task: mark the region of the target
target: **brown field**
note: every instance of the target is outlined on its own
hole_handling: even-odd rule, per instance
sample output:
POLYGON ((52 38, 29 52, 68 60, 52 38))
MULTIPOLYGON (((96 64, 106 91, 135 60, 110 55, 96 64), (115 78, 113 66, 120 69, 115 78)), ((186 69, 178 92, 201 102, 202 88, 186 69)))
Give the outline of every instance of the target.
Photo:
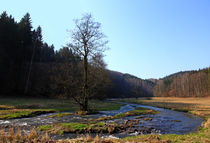
POLYGON ((188 98, 172 97, 155 97, 151 98, 153 102, 164 102, 179 103, 194 104, 198 104, 204 106, 209 106, 210 108, 210 97, 198 98, 191 98, 193 97, 188 98))
MULTIPOLYGON (((210 97, 200 98, 189 98, 171 97, 153 97, 148 99, 144 98, 137 99, 135 103, 137 103, 149 105, 159 107, 166 108, 174 110, 183 111, 187 111, 191 113, 195 114, 204 118, 210 118, 210 97)), ((129 99, 125 101, 132 102, 133 99, 129 99)))

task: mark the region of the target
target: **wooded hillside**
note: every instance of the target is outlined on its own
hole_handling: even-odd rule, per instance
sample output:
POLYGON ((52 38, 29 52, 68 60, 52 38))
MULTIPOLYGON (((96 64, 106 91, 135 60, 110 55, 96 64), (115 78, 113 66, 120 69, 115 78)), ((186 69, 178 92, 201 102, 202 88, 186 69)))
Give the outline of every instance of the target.
POLYGON ((129 74, 124 74, 119 72, 111 71, 110 72, 111 79, 112 83, 112 86, 110 90, 110 97, 123 98, 127 98, 148 97, 153 96, 153 91, 155 84, 155 83, 149 80, 144 80, 129 74))
POLYGON ((159 80, 157 83, 157 84, 154 89, 154 96, 174 97, 201 97, 210 96, 210 68, 205 68, 207 69, 204 69, 196 71, 189 71, 176 73, 159 80))

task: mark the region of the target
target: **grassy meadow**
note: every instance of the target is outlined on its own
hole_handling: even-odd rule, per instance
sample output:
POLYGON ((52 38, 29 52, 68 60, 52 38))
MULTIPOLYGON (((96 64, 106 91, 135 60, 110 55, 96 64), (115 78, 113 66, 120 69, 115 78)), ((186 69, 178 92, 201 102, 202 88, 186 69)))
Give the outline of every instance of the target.
MULTIPOLYGON (((0 119, 10 119, 26 117, 30 117, 42 114, 56 112, 58 112, 79 111, 79 105, 71 99, 46 99, 28 98, 1 98, 0 101, 0 119)), ((89 103, 90 109, 94 111, 98 111, 115 110, 119 109, 121 106, 120 104, 112 102, 106 102, 98 100, 90 100, 89 103)))

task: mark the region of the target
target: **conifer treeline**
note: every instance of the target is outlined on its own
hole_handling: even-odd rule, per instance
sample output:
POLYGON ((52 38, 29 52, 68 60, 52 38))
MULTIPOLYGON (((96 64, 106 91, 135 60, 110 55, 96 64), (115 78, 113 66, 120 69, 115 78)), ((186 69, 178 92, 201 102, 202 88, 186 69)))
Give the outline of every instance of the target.
POLYGON ((32 64, 35 62, 51 62, 55 60, 54 58, 55 54, 53 45, 49 46, 47 43, 43 43, 42 38, 42 30, 40 26, 35 29, 34 30, 32 26, 30 14, 26 13, 24 17, 19 21, 21 22, 16 22, 14 18, 10 14, 10 16, 4 11, 0 16, 0 92, 3 93, 15 92, 18 93, 23 93, 25 89, 26 84, 30 79, 30 73, 32 68, 33 68, 32 64))
POLYGON ((157 84, 154 89, 154 94, 155 96, 174 97, 201 97, 210 96, 210 68, 206 68, 206 69, 196 71, 182 72, 169 76, 159 80, 157 83, 157 84))

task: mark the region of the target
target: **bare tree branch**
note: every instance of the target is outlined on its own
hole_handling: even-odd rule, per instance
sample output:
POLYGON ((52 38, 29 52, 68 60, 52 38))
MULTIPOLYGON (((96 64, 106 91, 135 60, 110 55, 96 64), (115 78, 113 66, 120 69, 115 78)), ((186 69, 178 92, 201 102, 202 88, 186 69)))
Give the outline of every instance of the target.
MULTIPOLYGON (((75 29, 71 31, 71 36, 72 40, 70 42, 67 46, 78 55, 82 56, 83 61, 84 75, 83 84, 84 82, 83 91, 83 95, 80 100, 83 103, 79 104, 82 106, 81 110, 83 110, 87 111, 88 105, 88 100, 89 96, 88 89, 89 86, 87 80, 88 82, 88 64, 90 59, 95 59, 96 61, 97 55, 99 59, 99 55, 103 55, 102 53, 106 50, 105 46, 107 45, 108 41, 104 39, 107 37, 101 32, 101 24, 97 22, 94 21, 91 14, 86 14, 80 19, 76 19, 75 22, 75 29)), ((79 100, 77 98, 73 97, 75 101, 79 100)))

